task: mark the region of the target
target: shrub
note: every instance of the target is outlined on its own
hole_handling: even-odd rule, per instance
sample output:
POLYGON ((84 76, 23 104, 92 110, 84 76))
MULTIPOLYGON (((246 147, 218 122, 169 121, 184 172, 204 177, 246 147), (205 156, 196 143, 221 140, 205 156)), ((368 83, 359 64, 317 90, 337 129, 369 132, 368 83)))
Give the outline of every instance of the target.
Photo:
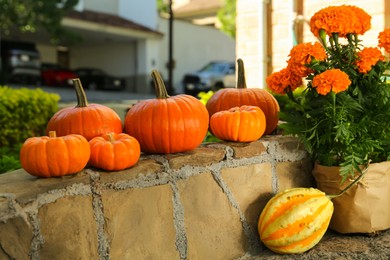
POLYGON ((0 86, 0 168, 0 172, 4 172, 8 170, 12 170, 19 167, 18 163, 18 154, 20 146, 27 138, 34 136, 39 136, 44 135, 47 122, 58 109, 58 102, 60 97, 56 94, 51 94, 39 89, 29 89, 23 88, 19 89, 15 89, 4 86, 0 86))

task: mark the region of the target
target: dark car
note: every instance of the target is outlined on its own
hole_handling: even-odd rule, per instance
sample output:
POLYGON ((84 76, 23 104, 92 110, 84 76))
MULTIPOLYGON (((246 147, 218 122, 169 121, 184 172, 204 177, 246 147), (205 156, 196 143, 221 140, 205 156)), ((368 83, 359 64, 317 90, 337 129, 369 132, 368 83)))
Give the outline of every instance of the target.
POLYGON ((52 86, 73 86, 72 78, 73 79, 74 79, 78 77, 72 70, 64 68, 56 64, 50 63, 42 63, 41 69, 42 83, 43 85, 52 86))
POLYGON ((191 73, 185 74, 182 81, 183 86, 185 94, 196 96, 200 92, 204 91, 205 92, 211 90, 215 91, 222 88, 231 87, 235 87, 234 80, 231 86, 225 84, 230 84, 231 80, 227 80, 227 77, 231 76, 235 77, 235 62, 214 61, 209 63, 198 71, 191 73))
POLYGON ((35 43, 25 42, 7 41, 5 40, 0 42, 1 52, 1 69, 0 80, 2 83, 6 83, 11 82, 11 83, 34 84, 39 84, 41 79, 41 67, 40 54, 37 49, 35 43))
POLYGON ((117 90, 123 90, 125 87, 125 79, 109 75, 100 69, 90 68, 80 68, 75 70, 74 71, 80 80, 84 88, 89 89, 96 89, 117 90))

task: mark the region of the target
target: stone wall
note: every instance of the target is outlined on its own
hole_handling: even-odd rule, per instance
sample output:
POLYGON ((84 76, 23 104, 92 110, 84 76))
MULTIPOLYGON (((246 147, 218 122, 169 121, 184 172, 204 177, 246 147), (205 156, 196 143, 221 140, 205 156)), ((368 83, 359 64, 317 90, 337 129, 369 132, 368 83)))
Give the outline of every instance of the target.
POLYGON ((283 136, 267 136, 254 143, 214 143, 206 144, 190 152, 170 155, 142 155, 140 161, 132 168, 117 172, 104 172, 96 169, 88 168, 75 175, 58 178, 37 178, 29 175, 22 169, 0 176, 0 259, 203 259, 237 259, 254 255, 260 255, 264 249, 259 241, 256 225, 261 210, 272 195, 287 188, 312 186, 311 165, 306 153, 295 138, 283 136))

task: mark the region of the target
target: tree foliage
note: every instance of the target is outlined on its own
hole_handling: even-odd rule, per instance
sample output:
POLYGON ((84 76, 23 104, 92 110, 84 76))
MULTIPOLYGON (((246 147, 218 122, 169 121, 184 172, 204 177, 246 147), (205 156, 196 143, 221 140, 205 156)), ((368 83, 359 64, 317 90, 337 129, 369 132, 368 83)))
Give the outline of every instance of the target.
POLYGON ((0 25, 0 31, 2 35, 10 35, 15 29, 20 32, 25 33, 29 32, 34 33, 41 29, 46 30, 54 41, 58 42, 66 40, 66 37, 69 37, 70 32, 66 31, 64 27, 60 24, 65 13, 73 8, 77 4, 79 0, 0 0, 0 25))
POLYGON ((225 5, 218 11, 217 15, 218 19, 221 24, 221 31, 222 31, 228 35, 233 38, 235 38, 236 34, 236 20, 235 22, 236 16, 236 0, 225 0, 225 5))

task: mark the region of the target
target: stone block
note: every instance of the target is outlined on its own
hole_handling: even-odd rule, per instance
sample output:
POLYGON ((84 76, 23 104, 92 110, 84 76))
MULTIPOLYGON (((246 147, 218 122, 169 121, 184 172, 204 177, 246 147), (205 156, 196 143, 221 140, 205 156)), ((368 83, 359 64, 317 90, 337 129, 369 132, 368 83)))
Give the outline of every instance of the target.
POLYGON ((103 171, 96 169, 94 170, 98 170, 100 174, 100 181, 103 183, 115 183, 121 181, 130 181, 135 179, 142 175, 146 176, 152 174, 157 175, 157 173, 162 171, 163 167, 161 164, 152 159, 144 159, 139 161, 136 165, 127 169, 121 171, 111 172, 103 171))
POLYGON ((174 215, 173 208, 172 191, 169 185, 158 186, 140 189, 129 189, 121 191, 109 190, 102 192, 102 199, 104 211, 105 227, 107 238, 110 244, 110 259, 179 259, 179 255, 175 245, 176 236, 173 219, 174 215))
POLYGON ((78 173, 74 175, 70 175, 61 177, 45 178, 38 178, 29 174, 23 169, 21 169, 8 173, 2 174, 0 180, 0 189, 1 193, 7 193, 14 194, 17 202, 21 204, 25 204, 36 199, 38 195, 52 190, 58 189, 62 189, 68 186, 75 184, 89 184, 90 180, 89 175, 83 171, 78 173), (28 186, 28 189, 24 188, 28 186))
POLYGON ((270 163, 262 163, 264 164, 259 164, 234 168, 228 168, 222 169, 221 174, 222 178, 227 185, 232 194, 239 205, 240 208, 248 222, 254 230, 257 230, 257 225, 260 214, 265 205, 272 196, 272 168, 270 163))
POLYGON ((308 159, 303 159, 303 160, 292 162, 282 162, 277 164, 276 169, 276 173, 278 181, 278 188, 279 192, 289 188, 298 187, 315 187, 315 182, 313 177, 311 173, 312 167, 311 161, 308 159))
POLYGON ((42 259, 98 259, 98 246, 97 225, 94 216, 92 205, 92 198, 89 196, 70 196, 59 199, 52 203, 47 204, 41 207, 38 214, 41 227, 41 233, 45 241, 40 253, 42 259))
POLYGON ((199 166, 204 167, 212 164, 213 163, 217 163, 223 160, 225 156, 225 151, 221 148, 213 148, 205 146, 203 147, 199 147, 191 151, 184 153, 170 154, 166 155, 167 160, 168 158, 170 169, 179 169, 184 166, 190 165, 191 166, 199 166))
POLYGON ((264 145, 261 141, 256 141, 254 142, 245 143, 235 142, 229 142, 228 145, 234 150, 234 154, 233 157, 238 159, 241 158, 247 158, 254 157, 263 153, 267 150, 266 149, 264 145))
POLYGON ((32 229, 30 224, 26 222, 26 220, 21 217, 16 217, 3 223, 2 221, 0 224, 0 259, 18 259, 22 260, 25 259, 29 259, 29 250, 31 246, 31 242, 33 235, 32 229))
POLYGON ((182 180, 178 181, 178 187, 182 204, 184 208, 185 230, 186 230, 188 245, 188 259, 235 259, 245 254, 246 250, 246 243, 245 236, 238 212, 235 208, 232 207, 226 195, 216 182, 211 174, 207 173, 203 173, 186 180, 182 180))

